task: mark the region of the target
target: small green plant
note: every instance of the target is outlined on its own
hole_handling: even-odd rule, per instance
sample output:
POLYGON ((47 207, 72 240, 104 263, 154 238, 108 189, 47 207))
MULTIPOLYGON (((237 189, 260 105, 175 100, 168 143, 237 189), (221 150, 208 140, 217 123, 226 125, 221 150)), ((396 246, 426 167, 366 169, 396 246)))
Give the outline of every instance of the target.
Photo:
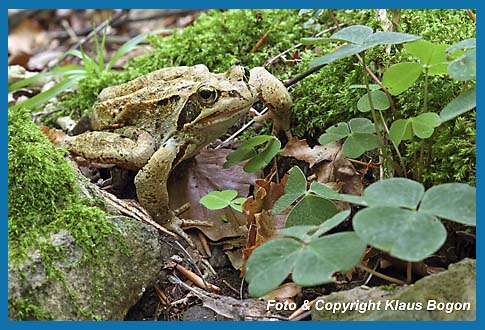
POLYGON ((247 199, 242 197, 240 198, 236 198, 238 193, 234 190, 224 190, 222 191, 213 191, 202 197, 199 202, 207 208, 211 210, 217 210, 225 208, 228 206, 237 211, 242 212, 242 205, 247 199))
POLYGON ((430 112, 426 112, 419 115, 415 117, 411 117, 407 119, 399 119, 394 122, 391 126, 389 132, 389 139, 397 146, 404 140, 411 140, 414 136, 421 139, 425 139, 430 137, 434 134, 434 129, 441 124, 441 120, 438 114, 430 112))
POLYGON ((326 132, 319 137, 319 143, 323 145, 343 139, 346 139, 343 145, 343 152, 346 157, 355 158, 359 157, 367 151, 375 149, 379 146, 379 142, 375 132, 374 124, 368 119, 364 118, 354 118, 349 121, 349 123, 340 123, 327 129, 326 132))
POLYGON ((251 255, 246 264, 245 278, 249 283, 249 295, 254 296, 261 296, 278 287, 291 273, 294 282, 304 286, 312 286, 335 281, 332 276, 335 272, 349 270, 358 263, 367 245, 353 231, 324 235, 330 230, 338 225, 348 218, 350 211, 345 211, 337 214, 317 226, 296 226, 282 230, 278 233, 284 237, 274 239, 257 248, 251 255))
MULTIPOLYGON (((470 81, 476 79, 476 41, 475 37, 470 39, 466 39, 453 45, 446 50, 447 58, 452 60, 448 66, 448 74, 454 79, 460 81, 470 81), (454 54, 459 53, 462 49, 466 50, 464 54, 456 58, 453 58, 454 54)), ((440 113, 440 117, 443 123, 444 122, 454 118, 476 107, 476 88, 474 86, 466 90, 444 107, 440 113)))
POLYGON ((253 173, 267 166, 280 151, 281 143, 276 137, 268 135, 260 135, 252 138, 240 145, 237 150, 227 156, 223 168, 227 169, 242 161, 248 160, 248 162, 244 165, 243 170, 249 173, 253 173), (255 148, 264 144, 265 144, 264 149, 258 153, 255 148))
POLYGON ((318 225, 332 217, 337 213, 337 208, 332 202, 325 198, 315 195, 316 183, 311 186, 307 191, 307 184, 305 176, 299 167, 294 166, 289 172, 288 180, 285 186, 285 193, 276 202, 273 208, 273 214, 281 213, 296 201, 299 200, 297 204, 289 212, 285 227, 289 227, 297 225, 318 225))
POLYGON ((83 65, 69 65, 55 68, 48 72, 40 73, 31 77, 19 81, 7 87, 9 92, 28 86, 34 82, 50 77, 61 77, 61 81, 51 88, 13 106, 13 110, 22 107, 31 109, 41 105, 53 98, 69 89, 74 87, 82 80, 86 78, 95 77, 107 72, 111 71, 113 66, 120 57, 129 52, 137 48, 140 42, 144 41, 149 35, 158 34, 167 30, 159 30, 143 34, 131 39, 124 44, 117 50, 108 63, 104 63, 103 53, 106 36, 106 29, 102 35, 101 43, 95 36, 95 53, 93 57, 88 56, 84 51, 74 50, 70 50, 65 54, 77 57, 82 60, 83 65))

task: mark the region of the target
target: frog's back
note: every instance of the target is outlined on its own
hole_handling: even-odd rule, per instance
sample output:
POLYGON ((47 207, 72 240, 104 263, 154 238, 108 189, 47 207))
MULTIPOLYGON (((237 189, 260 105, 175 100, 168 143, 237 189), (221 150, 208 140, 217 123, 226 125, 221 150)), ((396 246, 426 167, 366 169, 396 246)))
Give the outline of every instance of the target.
POLYGON ((93 108, 93 114, 91 120, 93 130, 103 130, 128 125, 133 125, 138 127, 147 126, 156 126, 158 122, 163 122, 169 120, 177 110, 195 90, 202 81, 209 79, 210 73, 204 65, 198 65, 191 67, 181 67, 165 68, 148 74, 123 84, 106 88, 99 94, 97 101, 93 108))

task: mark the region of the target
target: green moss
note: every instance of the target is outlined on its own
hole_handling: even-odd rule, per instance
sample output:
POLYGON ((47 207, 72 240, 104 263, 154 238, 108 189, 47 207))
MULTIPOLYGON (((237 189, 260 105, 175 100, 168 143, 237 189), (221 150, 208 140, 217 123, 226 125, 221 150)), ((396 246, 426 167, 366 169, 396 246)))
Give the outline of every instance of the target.
MULTIPOLYGON (((63 261, 65 254, 62 248, 51 245, 49 236, 63 229, 73 236, 76 244, 83 252, 79 265, 88 264, 94 267, 114 252, 106 249, 103 242, 119 234, 116 226, 105 219, 104 213, 98 209, 87 206, 81 202, 73 170, 64 158, 61 151, 57 150, 31 121, 29 113, 24 110, 8 111, 8 160, 9 164, 8 179, 8 218, 9 264, 15 268, 28 258, 28 253, 39 251, 48 279, 64 281, 63 271, 56 267, 56 261, 63 261)), ((21 308, 15 311, 20 319, 33 313, 42 320, 46 316, 35 308, 35 292, 15 304, 21 308)), ((70 293, 66 283, 65 288, 70 293)))
POLYGON ((392 292, 396 291, 397 287, 395 284, 390 284, 388 285, 382 285, 377 287, 377 288, 387 292, 393 293, 392 292))
POLYGON ((261 66, 270 58, 291 47, 303 36, 302 18, 296 10, 233 10, 225 11, 211 10, 197 19, 192 26, 187 27, 183 32, 177 32, 168 37, 153 36, 150 41, 155 48, 155 52, 135 59, 127 66, 127 74, 132 77, 141 75, 163 67, 172 66, 204 64, 212 71, 221 72, 226 70, 237 61, 242 65, 250 67, 261 66), (267 32, 269 32, 261 47, 254 52, 251 51, 257 43, 267 32))
POLYGON ((50 313, 46 312, 37 306, 27 299, 20 299, 12 303, 12 307, 16 312, 16 319, 21 320, 54 320, 55 316, 50 313))

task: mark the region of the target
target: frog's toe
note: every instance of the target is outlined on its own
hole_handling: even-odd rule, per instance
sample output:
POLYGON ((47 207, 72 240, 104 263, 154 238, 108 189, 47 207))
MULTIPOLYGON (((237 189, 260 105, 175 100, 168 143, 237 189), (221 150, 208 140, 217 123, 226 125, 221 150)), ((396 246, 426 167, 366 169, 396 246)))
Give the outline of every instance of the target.
POLYGON ((182 228, 182 226, 184 222, 185 221, 179 218, 173 218, 171 222, 171 223, 165 225, 166 228, 172 231, 181 237, 188 243, 191 248, 194 248, 195 246, 193 242, 189 236, 182 228))
POLYGON ((187 219, 183 219, 176 217, 174 217, 170 223, 166 225, 167 229, 168 229, 174 232, 180 236, 188 243, 191 248, 194 248, 195 246, 193 242, 189 236, 183 229, 183 227, 198 226, 213 226, 213 223, 206 221, 187 219))

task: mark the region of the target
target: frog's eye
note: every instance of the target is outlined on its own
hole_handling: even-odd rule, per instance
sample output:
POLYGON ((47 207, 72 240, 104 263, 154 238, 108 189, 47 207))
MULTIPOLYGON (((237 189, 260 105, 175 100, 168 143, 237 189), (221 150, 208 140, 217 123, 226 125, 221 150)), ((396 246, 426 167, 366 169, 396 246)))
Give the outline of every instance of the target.
POLYGON ((219 95, 218 91, 213 87, 207 85, 203 85, 198 88, 197 93, 198 98, 201 103, 207 105, 214 103, 218 99, 219 95))
POLYGON ((250 78, 250 72, 248 68, 244 67, 243 80, 246 83, 248 83, 250 78))

